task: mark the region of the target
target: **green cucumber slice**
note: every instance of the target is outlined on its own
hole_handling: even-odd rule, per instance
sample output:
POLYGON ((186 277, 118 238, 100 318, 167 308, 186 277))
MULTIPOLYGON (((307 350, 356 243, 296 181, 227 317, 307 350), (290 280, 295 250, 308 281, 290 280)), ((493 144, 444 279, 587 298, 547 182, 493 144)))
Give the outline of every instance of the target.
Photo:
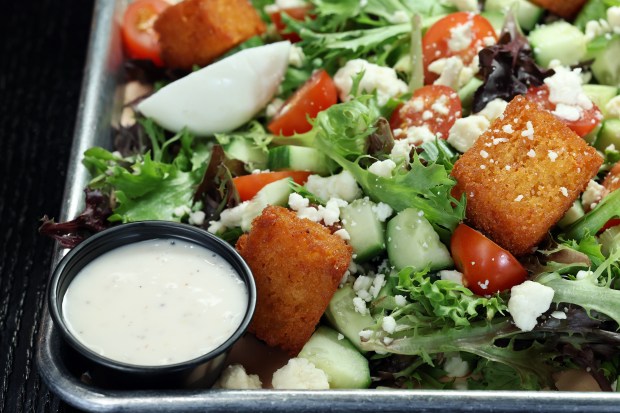
POLYGON ((316 174, 323 175, 330 175, 335 169, 335 164, 331 159, 318 150, 313 148, 297 146, 286 145, 273 148, 269 150, 268 159, 268 168, 275 171, 280 170, 290 170, 309 171, 316 174))
POLYGON ((452 258, 446 247, 440 240, 439 236, 421 212, 413 208, 409 208, 400 212, 388 222, 386 232, 388 257, 391 264, 399 270, 408 266, 413 267, 415 271, 420 271, 429 266, 431 270, 437 270, 447 268, 453 265, 452 258))
POLYGON ((546 25, 542 25, 531 31, 528 37, 534 52, 536 62, 542 66, 547 67, 552 60, 556 60, 560 61, 562 65, 569 66, 579 63, 587 54, 585 34, 581 32, 578 28, 565 21, 559 21, 546 25))
POLYGON ((281 180, 273 182, 265 186, 250 200, 243 214, 241 222, 241 227, 243 231, 249 231, 253 220, 262 213, 263 209, 269 205, 286 206, 288 203, 289 196, 292 192, 291 185, 292 179, 288 178, 285 178, 281 180))
POLYGON ((359 332, 375 324, 374 320, 370 314, 361 314, 355 310, 353 300, 356 296, 355 292, 350 284, 345 284, 343 287, 339 288, 333 296, 325 312, 325 316, 332 326, 346 337, 351 343, 357 347, 358 351, 362 352, 359 332))
POLYGON ((385 240, 385 224, 379 220, 373 209, 376 208, 376 204, 368 199, 358 199, 340 209, 342 227, 348 232, 350 237, 349 244, 352 246, 356 261, 361 262, 371 259, 382 253, 386 249, 385 240))
POLYGON ((538 22, 542 16, 544 9, 526 0, 486 0, 484 7, 485 11, 493 12, 497 12, 505 15, 510 8, 516 3, 517 5, 516 14, 517 20, 521 28, 527 31, 532 30, 538 22))
POLYGON ((618 149, 620 149, 620 119, 609 119, 604 121, 596 141, 595 146, 598 150, 604 151, 608 146, 613 144, 618 149))
POLYGON ((317 367, 326 373, 330 387, 344 389, 368 388, 371 382, 370 371, 368 361, 355 347, 346 337, 340 336, 338 332, 328 327, 320 326, 304 346, 298 356, 307 359, 317 367))

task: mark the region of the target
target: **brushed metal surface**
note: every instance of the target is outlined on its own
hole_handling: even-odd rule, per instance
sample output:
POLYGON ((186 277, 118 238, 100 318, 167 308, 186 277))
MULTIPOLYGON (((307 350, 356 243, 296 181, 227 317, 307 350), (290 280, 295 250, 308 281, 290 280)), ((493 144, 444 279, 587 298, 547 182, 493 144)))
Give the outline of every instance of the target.
MULTIPOLYGON (((620 411, 620 394, 564 392, 470 391, 378 390, 277 391, 273 390, 245 390, 241 391, 201 389, 188 390, 114 390, 95 387, 84 383, 69 370, 59 335, 46 311, 38 340, 37 361, 41 374, 51 389, 69 404, 80 409, 97 412, 233 412, 237 411, 258 412, 266 411, 273 412, 293 411, 304 412, 329 411, 386 412, 436 412, 441 411, 512 412, 521 411, 576 412, 586 411, 605 412, 620 411)), ((71 163, 67 176, 61 220, 70 219, 81 212, 83 205, 83 189, 88 181, 88 174, 80 161, 84 151, 93 145, 110 146, 110 128, 120 111, 118 95, 122 55, 116 22, 126 0, 96 0, 94 18, 71 157, 71 163)), ((65 251, 57 249, 54 264, 60 260, 65 251)))

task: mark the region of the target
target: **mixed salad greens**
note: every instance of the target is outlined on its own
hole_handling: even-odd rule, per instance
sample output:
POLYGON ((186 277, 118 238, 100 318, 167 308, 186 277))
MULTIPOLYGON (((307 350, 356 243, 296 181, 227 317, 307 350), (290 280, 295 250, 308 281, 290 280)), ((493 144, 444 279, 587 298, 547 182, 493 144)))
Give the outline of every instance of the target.
MULTIPOLYGON (((83 162, 93 177, 86 190, 86 210, 74 220, 62 224, 45 219, 40 232, 53 236, 64 246, 72 247, 89 235, 112 225, 143 220, 171 220, 200 226, 233 243, 249 226, 259 197, 264 205, 274 200, 267 181, 290 177, 299 182, 287 181, 284 207, 293 193, 309 200, 311 205, 325 207, 329 201, 304 183, 310 173, 296 176, 286 171, 301 165, 290 148, 310 150, 299 155, 313 174, 341 176, 349 173, 361 191, 339 206, 343 209, 361 199, 388 213, 372 224, 364 223, 368 235, 376 224, 383 239, 369 251, 358 249, 344 282, 350 319, 337 320, 339 312, 328 309, 327 319, 369 359, 372 386, 400 387, 539 390, 556 388, 556 373, 577 368, 589 372, 603 391, 615 391, 620 373, 620 225, 620 191, 616 190, 583 210, 579 198, 575 204, 576 216, 566 216, 534 253, 510 262, 513 270, 527 272, 527 281, 551 288, 552 296, 534 317, 534 325, 527 329, 514 322, 518 313, 537 307, 538 291, 507 289, 486 295, 474 286, 496 275, 486 271, 480 279, 456 271, 449 253, 441 266, 429 260, 418 265, 395 266, 399 258, 391 244, 389 222, 412 208, 436 235, 421 234, 421 243, 436 238, 433 245, 441 251, 454 244, 454 231, 466 220, 466 197, 458 199, 451 194, 456 182, 449 172, 461 154, 431 122, 416 124, 433 132, 431 139, 419 139, 397 155, 399 132, 390 118, 418 91, 442 78, 447 69, 431 72, 422 37, 439 29, 448 39, 460 25, 446 25, 446 17, 465 12, 479 13, 496 34, 484 36, 473 53, 457 44, 462 68, 451 84, 462 106, 449 114, 455 118, 480 112, 497 98, 506 101, 540 86, 560 68, 576 69, 592 86, 583 90, 602 111, 593 128, 582 134, 605 158, 595 184, 620 160, 620 112, 608 103, 617 97, 620 84, 620 28, 609 18, 620 6, 618 0, 590 0, 571 23, 524 0, 474 2, 438 0, 311 0, 300 5, 304 12, 299 19, 273 7, 272 0, 254 0, 253 4, 269 25, 275 9, 282 29, 252 38, 229 52, 225 56, 295 35, 301 40, 293 45, 299 59, 288 66, 272 102, 273 107, 296 95, 320 69, 333 77, 348 63, 360 59, 392 70, 405 89, 381 99, 381 84, 369 88, 370 66, 349 75, 349 91, 337 85, 341 100, 306 118, 307 129, 284 137, 272 127, 274 110, 267 108, 236 130, 201 137, 184 129, 173 134, 137 112, 137 122, 114 130, 114 151, 96 147, 85 151, 83 162), (467 67, 474 67, 469 75, 462 74, 467 67)), ((185 74, 159 68, 146 60, 127 60, 128 80, 146 80, 158 89, 185 74)), ((467 235, 463 243, 492 243, 481 235, 467 235)), ((496 245, 487 254, 507 253, 496 245)), ((514 286, 525 285, 523 276, 516 276, 514 286)), ((348 235, 350 243, 355 243, 353 229, 348 235)))

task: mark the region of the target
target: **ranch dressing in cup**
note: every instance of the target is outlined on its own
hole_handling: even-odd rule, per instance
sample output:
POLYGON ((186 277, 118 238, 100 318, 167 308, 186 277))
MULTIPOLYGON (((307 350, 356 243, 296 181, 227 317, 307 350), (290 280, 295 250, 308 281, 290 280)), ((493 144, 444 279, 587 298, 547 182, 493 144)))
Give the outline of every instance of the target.
POLYGON ((247 286, 229 262, 215 252, 196 244, 177 239, 151 239, 118 247, 99 256, 82 268, 68 286, 62 302, 62 314, 70 332, 86 347, 106 358, 128 364, 146 366, 164 366, 195 359, 215 349, 231 337, 242 323, 247 311, 249 300, 247 286))

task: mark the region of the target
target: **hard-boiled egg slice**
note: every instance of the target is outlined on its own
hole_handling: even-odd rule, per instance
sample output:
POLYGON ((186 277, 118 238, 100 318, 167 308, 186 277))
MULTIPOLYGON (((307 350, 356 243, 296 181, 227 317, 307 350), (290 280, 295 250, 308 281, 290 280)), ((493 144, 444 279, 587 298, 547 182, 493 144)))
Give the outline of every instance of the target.
POLYGON ((243 50, 184 77, 164 87, 140 103, 137 108, 143 115, 153 118, 158 124, 170 131, 177 132, 186 127, 196 135, 204 136, 233 130, 252 119, 271 100, 282 80, 288 64, 289 56, 290 42, 286 41, 243 50))

